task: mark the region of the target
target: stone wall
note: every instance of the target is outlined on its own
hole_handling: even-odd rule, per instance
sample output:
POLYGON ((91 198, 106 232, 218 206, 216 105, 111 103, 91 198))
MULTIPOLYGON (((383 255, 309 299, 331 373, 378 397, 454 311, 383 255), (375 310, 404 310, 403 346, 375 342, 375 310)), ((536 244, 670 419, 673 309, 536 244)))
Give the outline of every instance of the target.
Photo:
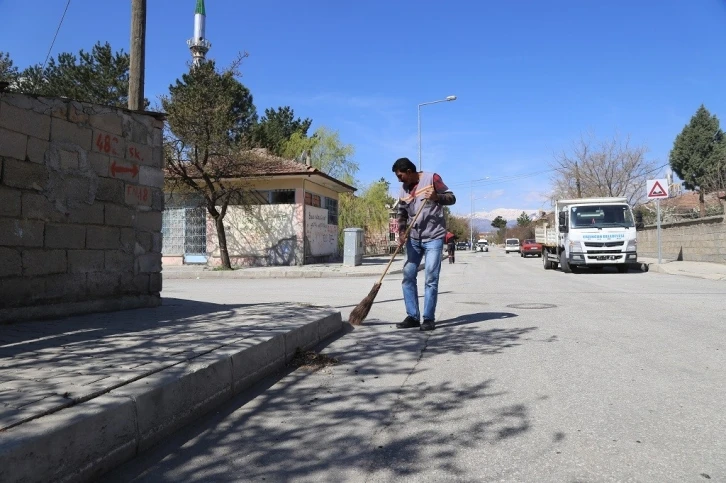
MULTIPOLYGON (((726 226, 723 215, 692 220, 661 224, 661 255, 663 259, 722 263, 726 263, 726 226)), ((656 225, 649 225, 642 230, 638 231, 638 256, 657 258, 658 252, 656 225)))
POLYGON ((61 99, 55 99, 0 92, 0 322, 33 318, 56 317, 70 314, 159 305, 161 289, 161 223, 163 206, 162 137, 163 118, 159 114, 141 113, 61 99))

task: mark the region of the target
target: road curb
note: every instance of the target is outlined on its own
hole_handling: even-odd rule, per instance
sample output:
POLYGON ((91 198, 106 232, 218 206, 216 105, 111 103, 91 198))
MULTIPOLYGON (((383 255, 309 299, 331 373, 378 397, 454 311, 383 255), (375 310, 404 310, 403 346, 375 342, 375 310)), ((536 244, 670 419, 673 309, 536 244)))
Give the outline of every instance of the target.
POLYGON ((93 481, 116 466, 130 459, 180 428, 243 391, 265 377, 283 368, 292 358, 297 348, 308 350, 345 329, 348 324, 343 322, 339 311, 321 307, 321 318, 286 332, 280 331, 269 336, 246 338, 201 353, 192 358, 112 390, 95 398, 9 429, 0 433, 0 481, 93 481))
POLYGON ((647 268, 643 271, 651 271, 657 273, 672 275, 679 275, 693 278, 697 278, 716 281, 726 281, 726 275, 720 274, 695 273, 681 270, 674 268, 671 270, 664 267, 668 262, 666 264, 650 263, 643 263, 643 266, 647 268))
MULTIPOLYGON (((300 278, 350 278, 373 277, 380 276, 383 271, 383 267, 379 272, 345 272, 311 271, 294 270, 286 271, 256 271, 234 270, 230 271, 214 270, 202 270, 194 272, 170 271, 162 271, 162 277, 167 280, 178 279, 260 279, 283 278, 297 279, 300 278)), ((402 268, 388 271, 387 275, 403 274, 402 268)), ((424 264, 422 263, 417 270, 420 271, 424 269, 424 264)))

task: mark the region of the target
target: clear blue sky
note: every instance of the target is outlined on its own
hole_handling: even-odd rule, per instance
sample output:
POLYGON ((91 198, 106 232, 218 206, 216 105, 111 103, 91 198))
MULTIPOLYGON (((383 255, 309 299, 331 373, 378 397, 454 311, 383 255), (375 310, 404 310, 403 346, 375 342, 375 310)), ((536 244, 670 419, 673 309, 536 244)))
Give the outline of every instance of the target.
MULTIPOLYGON (((338 130, 343 141, 355 145, 361 185, 384 177, 396 185, 390 166, 397 157, 406 156, 417 162, 417 104, 456 94, 458 101, 422 107, 423 169, 438 171, 459 197, 454 212, 470 212, 470 180, 489 179, 475 184, 476 211, 504 208, 536 209, 543 206, 542 196, 549 188, 547 173, 527 176, 547 169, 554 152, 566 148, 584 132, 592 131, 600 138, 610 138, 617 132, 649 147, 651 158, 665 165, 674 139, 702 102, 718 118, 726 118, 724 89, 726 74, 726 1, 722 0, 508 0, 492 1, 373 0, 364 2, 322 1, 247 2, 236 0, 206 0, 207 34, 213 45, 209 55, 224 65, 245 49, 250 55, 243 65, 243 82, 250 88, 260 114, 268 107, 290 105, 298 115, 338 130)), ((147 23, 146 95, 153 100, 186 70, 190 55, 185 42, 192 35, 195 0, 150 0, 147 23)), ((66 0, 0 1, 0 50, 9 51, 19 68, 44 60, 65 5, 66 0)), ((130 1, 73 0, 52 52, 87 50, 99 39, 128 52, 130 1)))

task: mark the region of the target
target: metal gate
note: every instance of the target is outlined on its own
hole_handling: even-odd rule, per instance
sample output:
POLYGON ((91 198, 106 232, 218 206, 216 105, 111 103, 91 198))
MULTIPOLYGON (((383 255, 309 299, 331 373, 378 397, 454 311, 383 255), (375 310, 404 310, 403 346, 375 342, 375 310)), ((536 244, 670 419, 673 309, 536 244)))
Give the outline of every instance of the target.
POLYGON ((164 210, 162 222, 162 254, 167 256, 180 255, 184 256, 184 263, 207 263, 206 238, 206 209, 196 207, 194 208, 168 208, 164 210))

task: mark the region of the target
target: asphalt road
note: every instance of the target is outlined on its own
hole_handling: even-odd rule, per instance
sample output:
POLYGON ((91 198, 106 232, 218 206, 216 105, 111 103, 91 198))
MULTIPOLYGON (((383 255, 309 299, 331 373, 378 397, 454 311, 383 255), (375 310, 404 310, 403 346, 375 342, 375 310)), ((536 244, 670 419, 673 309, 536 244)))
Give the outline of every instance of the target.
MULTIPOLYGON (((266 381, 108 476, 110 481, 358 481, 665 482, 726 481, 726 283, 657 273, 611 271, 571 274, 543 270, 540 258, 524 259, 496 248, 488 253, 457 253, 457 264, 443 263, 436 331, 429 333, 394 328, 404 315, 399 276, 387 277, 364 326, 330 344, 322 352, 340 359, 340 363, 314 373, 300 368, 266 381)), ((165 282, 163 296, 227 303, 285 301, 338 306, 345 318, 369 291, 375 279, 177 280, 165 282)))

